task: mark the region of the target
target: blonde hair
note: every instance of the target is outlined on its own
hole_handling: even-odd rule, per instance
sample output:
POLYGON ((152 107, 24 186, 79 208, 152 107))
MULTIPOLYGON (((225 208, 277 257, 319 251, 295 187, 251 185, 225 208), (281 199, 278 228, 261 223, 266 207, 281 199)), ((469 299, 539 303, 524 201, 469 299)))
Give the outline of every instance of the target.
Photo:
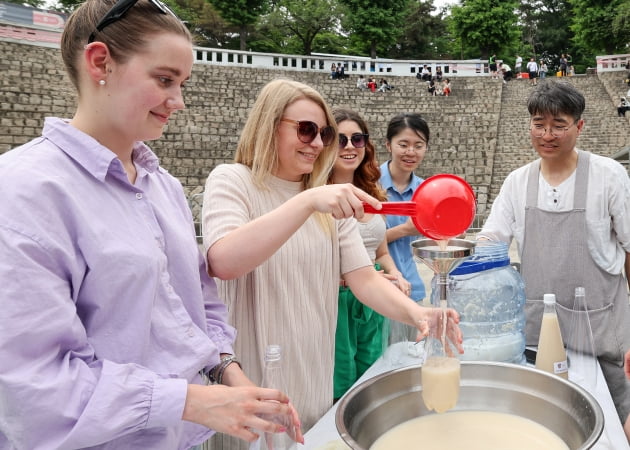
POLYGON ((114 61, 123 64, 134 54, 141 53, 153 35, 159 34, 174 33, 182 36, 193 42, 190 33, 184 24, 176 17, 171 14, 163 14, 147 0, 138 0, 126 13, 121 19, 112 23, 98 33, 96 29, 97 24, 110 9, 116 4, 116 0, 88 0, 83 3, 73 12, 65 25, 61 41, 61 48, 62 58, 68 74, 73 85, 79 90, 79 57, 83 52, 91 33, 95 32, 95 40, 106 44, 114 61))
MULTIPOLYGON (((276 131, 287 107, 298 100, 305 99, 312 101, 320 106, 326 117, 327 125, 334 127, 336 135, 337 129, 335 120, 329 107, 321 95, 312 87, 296 81, 285 79, 275 79, 263 87, 254 104, 241 134, 235 154, 235 162, 243 164, 251 168, 254 182, 259 188, 264 188, 266 178, 278 169, 277 135, 276 131)), ((316 161, 312 173, 304 174, 302 181, 304 189, 325 185, 330 171, 336 158, 338 140, 334 139, 330 145, 324 147, 316 161)))

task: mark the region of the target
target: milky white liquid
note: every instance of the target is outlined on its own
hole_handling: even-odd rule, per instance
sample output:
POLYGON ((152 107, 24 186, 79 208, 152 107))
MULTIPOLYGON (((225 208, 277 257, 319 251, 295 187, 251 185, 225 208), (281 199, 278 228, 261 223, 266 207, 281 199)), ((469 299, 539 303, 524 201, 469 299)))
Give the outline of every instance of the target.
POLYGON ((557 315, 552 313, 544 313, 542 321, 538 349, 536 357, 536 368, 555 374, 563 378, 568 379, 568 370, 566 352, 564 348, 559 324, 557 315))
POLYGON ((568 446, 554 433, 545 427, 533 421, 512 414, 484 411, 455 411, 444 414, 432 414, 410 420, 396 426, 384 434, 371 445, 370 450, 418 449, 425 450, 569 450, 568 446))
POLYGON ((457 404, 460 386, 460 361, 456 358, 437 356, 432 356, 427 359, 422 366, 421 372, 422 386, 422 396, 426 407, 430 410, 434 410, 440 414, 451 409, 457 404))

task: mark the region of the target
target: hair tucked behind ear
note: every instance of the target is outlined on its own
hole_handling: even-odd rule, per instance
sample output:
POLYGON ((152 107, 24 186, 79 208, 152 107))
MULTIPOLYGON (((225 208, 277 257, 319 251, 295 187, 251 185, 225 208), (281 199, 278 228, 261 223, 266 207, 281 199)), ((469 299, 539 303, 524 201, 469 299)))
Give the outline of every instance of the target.
MULTIPOLYGON (((190 33, 184 24, 177 18, 170 14, 164 14, 159 11, 147 0, 140 0, 127 11, 122 19, 110 24, 101 31, 95 33, 95 41, 106 43, 113 59, 121 64, 127 61, 133 54, 140 53, 155 34, 171 33, 180 35, 192 42, 190 33)), ((79 67, 80 57, 91 33, 96 31, 97 24, 116 2, 115 0, 87 0, 73 12, 65 25, 61 42, 61 51, 63 61, 71 81, 78 90, 79 86, 79 67)))

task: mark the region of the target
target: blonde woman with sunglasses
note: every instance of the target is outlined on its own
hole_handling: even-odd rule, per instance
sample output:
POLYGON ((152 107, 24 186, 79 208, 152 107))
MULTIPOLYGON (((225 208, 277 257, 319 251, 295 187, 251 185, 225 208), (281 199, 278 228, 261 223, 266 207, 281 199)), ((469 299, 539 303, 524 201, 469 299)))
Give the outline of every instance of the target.
MULTIPOLYGON (((300 415, 303 431, 307 430, 332 406, 334 347, 339 279, 343 277, 359 299, 379 313, 416 327, 420 337, 427 335, 430 326, 437 326, 438 312, 416 305, 389 281, 375 271, 358 232, 354 218, 363 218, 363 201, 379 209, 381 202, 350 183, 326 185, 328 174, 337 156, 338 144, 335 120, 322 96, 309 86, 294 81, 279 79, 267 84, 257 96, 236 149, 235 164, 220 165, 211 172, 206 183, 203 210, 204 245, 207 253, 209 275, 219 279, 220 296, 227 302, 231 322, 239 331, 235 346, 236 353, 240 355, 244 371, 257 383, 261 381, 265 348, 269 343, 282 345, 288 394, 300 415)), ((457 312, 450 310, 449 333, 455 343, 461 343, 457 312)))
POLYGON ((62 35, 61 53, 69 75, 78 93, 78 106, 72 119, 47 118, 41 137, 0 156, 0 305, 0 449, 187 449, 206 440, 216 429, 250 441, 258 437, 250 428, 279 433, 282 427, 259 416, 277 412, 299 420, 284 393, 255 387, 242 371, 231 350, 236 330, 227 324, 226 306, 217 297, 216 284, 208 276, 195 239, 191 215, 180 183, 160 167, 157 157, 143 141, 159 138, 172 115, 183 108, 182 89, 191 74, 193 61, 191 37, 186 27, 158 0, 87 0, 70 16, 62 35), (207 387, 202 372, 209 374, 219 384, 207 387))

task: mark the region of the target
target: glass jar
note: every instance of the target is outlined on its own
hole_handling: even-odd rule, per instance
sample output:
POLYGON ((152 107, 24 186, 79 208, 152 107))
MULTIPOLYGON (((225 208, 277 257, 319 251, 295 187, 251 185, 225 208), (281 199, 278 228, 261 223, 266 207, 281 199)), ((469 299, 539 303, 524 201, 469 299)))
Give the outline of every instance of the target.
MULTIPOLYGON (((448 306, 454 308, 460 315, 460 325, 463 335, 464 354, 459 356, 461 360, 494 361, 524 364, 525 336, 525 315, 524 311, 525 297, 524 283, 519 273, 510 263, 507 244, 503 242, 489 241, 477 241, 473 257, 463 262, 448 275, 447 295, 448 306)), ((439 305, 439 290, 435 286, 437 277, 434 276, 431 300, 433 305, 439 305)))

